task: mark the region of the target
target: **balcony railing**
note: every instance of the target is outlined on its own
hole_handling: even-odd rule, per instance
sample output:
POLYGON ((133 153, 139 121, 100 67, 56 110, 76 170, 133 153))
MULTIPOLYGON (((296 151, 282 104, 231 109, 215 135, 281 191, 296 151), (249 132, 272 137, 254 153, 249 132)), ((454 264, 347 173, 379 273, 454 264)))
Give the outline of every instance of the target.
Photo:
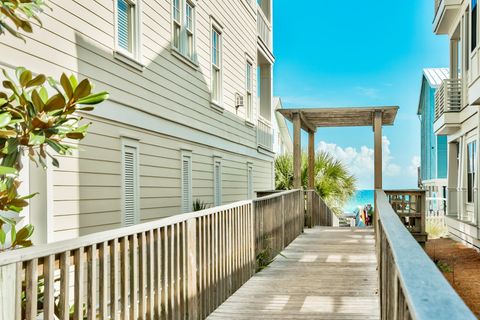
POLYGON ((257 129, 257 145, 268 150, 272 150, 273 148, 273 137, 272 128, 269 122, 263 118, 259 118, 258 120, 257 129))
POLYGON ((270 51, 272 48, 272 28, 271 24, 260 6, 258 6, 257 9, 257 28, 258 34, 260 38, 270 51))
POLYGON ((457 112, 461 110, 462 104, 462 79, 445 79, 436 92, 435 97, 435 120, 441 117, 444 113, 449 112, 457 112))

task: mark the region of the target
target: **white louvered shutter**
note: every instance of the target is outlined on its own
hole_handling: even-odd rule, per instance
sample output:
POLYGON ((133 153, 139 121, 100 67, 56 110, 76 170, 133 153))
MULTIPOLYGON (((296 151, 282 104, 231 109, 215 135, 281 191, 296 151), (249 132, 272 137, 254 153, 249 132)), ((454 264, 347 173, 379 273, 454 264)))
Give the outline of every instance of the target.
POLYGON ((137 149, 132 147, 124 146, 123 163, 123 177, 124 181, 123 196, 124 202, 123 204, 124 218, 123 222, 124 226, 130 226, 136 224, 138 220, 137 187, 137 180, 138 182, 137 173, 137 149))
POLYGON ((214 169, 214 202, 215 206, 220 206, 222 203, 222 177, 221 162, 215 162, 214 169))
POLYGON ((248 166, 247 173, 247 185, 248 195, 248 199, 253 199, 253 168, 250 166, 248 166))
POLYGON ((192 210, 192 201, 191 168, 191 158, 185 155, 182 159, 182 209, 184 213, 191 212, 192 210))

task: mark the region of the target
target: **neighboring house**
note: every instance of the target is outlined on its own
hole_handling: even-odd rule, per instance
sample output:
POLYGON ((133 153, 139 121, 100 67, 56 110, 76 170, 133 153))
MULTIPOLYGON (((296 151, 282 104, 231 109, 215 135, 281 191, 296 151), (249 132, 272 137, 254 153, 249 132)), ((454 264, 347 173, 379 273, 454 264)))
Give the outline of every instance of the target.
POLYGON ((479 134, 479 119, 478 106, 480 102, 480 51, 479 12, 477 0, 435 0, 435 15, 433 24, 434 32, 439 35, 447 35, 450 41, 450 71, 448 76, 437 90, 436 95, 434 131, 438 135, 447 135, 448 151, 447 222, 451 236, 457 239, 474 246, 480 249, 479 230, 479 199, 478 154, 477 149, 479 134))
POLYGON ((196 198, 215 206, 253 197, 256 190, 270 189, 273 184, 272 113, 272 69, 274 61, 272 49, 272 0, 255 1, 251 0, 226 1, 222 0, 109 0, 93 1, 53 0, 48 2, 51 9, 41 14, 43 28, 35 27, 33 35, 26 35, 26 42, 4 34, 0 46, 0 65, 8 69, 22 65, 37 73, 43 73, 58 78, 64 72, 90 78, 98 91, 107 90, 111 98, 84 117, 93 124, 87 136, 73 156, 59 156, 60 168, 50 168, 45 172, 32 165, 26 167, 24 191, 41 192, 32 202, 28 211, 30 222, 36 226, 35 243, 57 241, 91 233, 153 220, 192 210, 192 203, 196 198))
POLYGON ((421 123, 421 153, 420 180, 422 188, 427 191, 427 208, 431 214, 444 214, 445 212, 447 185, 447 137, 443 135, 435 135, 434 129, 435 111, 435 93, 444 80, 449 78, 449 70, 446 68, 432 68, 423 70, 421 90, 418 109, 417 113, 421 123))
POLYGON ((286 119, 276 110, 282 109, 283 107, 281 99, 278 97, 273 97, 273 113, 272 117, 273 137, 273 150, 276 155, 293 154, 293 143, 292 138, 288 129, 286 119))

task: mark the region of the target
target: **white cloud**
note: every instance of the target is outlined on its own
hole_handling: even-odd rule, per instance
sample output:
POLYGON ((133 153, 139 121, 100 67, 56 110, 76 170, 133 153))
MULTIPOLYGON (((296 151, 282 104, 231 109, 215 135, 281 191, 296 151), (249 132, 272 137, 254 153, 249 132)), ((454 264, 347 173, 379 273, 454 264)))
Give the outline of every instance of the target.
MULTIPOLYGON (((350 171, 358 180, 358 189, 373 189, 374 173, 374 150, 365 146, 361 146, 359 149, 351 147, 343 148, 335 144, 321 141, 316 149, 319 151, 324 151, 329 153, 342 162, 348 167, 350 171)), ((400 176, 402 171, 400 166, 396 164, 390 150, 390 142, 386 136, 382 136, 382 152, 383 172, 385 176, 392 177, 400 176)))
POLYGON ((410 176, 417 177, 418 175, 418 167, 420 166, 421 162, 421 160, 419 156, 413 156, 411 162, 411 163, 408 168, 408 172, 410 176))

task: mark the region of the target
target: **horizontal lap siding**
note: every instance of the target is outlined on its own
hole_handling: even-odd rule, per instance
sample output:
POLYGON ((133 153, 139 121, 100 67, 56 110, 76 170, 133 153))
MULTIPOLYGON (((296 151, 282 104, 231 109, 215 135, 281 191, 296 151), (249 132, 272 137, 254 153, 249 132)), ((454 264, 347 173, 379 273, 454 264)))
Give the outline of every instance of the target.
MULTIPOLYGON (((139 118, 145 113, 224 139, 252 150, 256 149, 256 130, 244 125, 245 108, 235 109, 235 93, 245 93, 245 66, 247 53, 252 59, 255 66, 257 57, 257 41, 255 12, 245 5, 246 0, 233 1, 213 0, 198 2, 196 8, 196 45, 199 66, 198 71, 178 59, 170 53, 171 29, 171 1, 159 0, 143 0, 142 60, 146 67, 143 71, 139 71, 114 58, 114 0, 51 0, 49 4, 52 10, 47 9, 41 16, 43 28, 35 27, 33 35, 25 35, 26 43, 7 34, 2 36, 0 44, 0 64, 10 67, 22 65, 37 73, 43 73, 58 78, 62 72, 77 74, 81 78, 88 77, 94 82, 96 91, 105 90, 109 92, 112 103, 96 107, 115 113, 116 102, 136 110, 139 118), (224 114, 219 114, 210 107, 210 31, 211 16, 223 27, 222 63, 224 114)), ((247 198, 247 162, 253 163, 254 190, 271 189, 271 162, 207 146, 144 130, 130 125, 88 115, 86 120, 93 122, 88 134, 71 156, 58 156, 61 167, 52 171, 53 188, 52 197, 54 240, 61 240, 121 226, 121 169, 121 136, 139 139, 140 209, 142 222, 181 213, 180 157, 182 148, 192 150, 192 168, 193 200, 199 199, 213 205, 213 156, 222 157, 222 202, 227 203, 247 198)), ((256 71, 252 87, 256 90, 256 71)))
POLYGON ((58 76, 62 71, 75 72, 90 78, 97 84, 97 88, 109 91, 113 100, 122 102, 187 125, 253 147, 255 143, 255 131, 243 124, 244 108, 240 108, 238 118, 235 114, 234 101, 236 92, 243 93, 245 89, 245 53, 256 58, 256 22, 240 2, 234 4, 221 1, 203 2, 197 6, 197 46, 199 53, 200 71, 196 71, 181 62, 170 54, 170 8, 167 2, 144 1, 143 27, 143 59, 148 67, 142 72, 138 72, 113 58, 112 53, 114 40, 113 12, 110 13, 110 21, 105 20, 108 16, 106 12, 98 13, 98 3, 66 1, 60 8, 58 1, 52 4, 53 11, 46 11, 43 16, 43 28, 35 30, 34 36, 27 36, 27 43, 9 36, 0 46, 2 50, 2 61, 14 65, 23 64, 37 72, 42 72, 58 76), (209 100, 210 72, 210 15, 214 16, 224 27, 223 50, 224 105, 229 112, 220 115, 211 109, 209 100))
POLYGON ((271 162, 256 159, 233 153, 227 152, 182 140, 123 125, 95 117, 89 117, 85 120, 92 122, 87 138, 83 140, 71 156, 59 156, 60 168, 53 169, 54 190, 53 194, 54 208, 54 224, 55 240, 60 240, 121 226, 121 136, 127 136, 139 139, 140 212, 142 222, 145 222, 181 213, 181 179, 180 162, 181 148, 192 150, 192 168, 193 200, 198 199, 213 206, 213 158, 219 156, 222 160, 222 202, 229 203, 247 198, 247 163, 253 163, 254 171, 254 190, 263 190, 270 189, 271 169, 271 162))

